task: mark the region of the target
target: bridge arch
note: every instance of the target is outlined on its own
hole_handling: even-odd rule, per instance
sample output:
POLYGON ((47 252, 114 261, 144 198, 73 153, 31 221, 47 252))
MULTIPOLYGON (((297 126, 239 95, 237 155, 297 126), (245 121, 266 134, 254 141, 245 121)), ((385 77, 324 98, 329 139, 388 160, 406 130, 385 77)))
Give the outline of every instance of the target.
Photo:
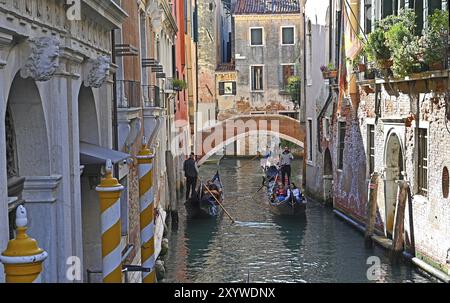
POLYGON ((279 137, 295 144, 303 148, 305 147, 305 132, 303 127, 298 120, 283 115, 273 114, 267 115, 244 115, 236 116, 221 122, 211 127, 202 130, 197 133, 196 143, 196 153, 199 157, 199 165, 203 164, 206 160, 228 145, 240 139, 248 136, 257 135, 263 136, 268 135, 279 137))

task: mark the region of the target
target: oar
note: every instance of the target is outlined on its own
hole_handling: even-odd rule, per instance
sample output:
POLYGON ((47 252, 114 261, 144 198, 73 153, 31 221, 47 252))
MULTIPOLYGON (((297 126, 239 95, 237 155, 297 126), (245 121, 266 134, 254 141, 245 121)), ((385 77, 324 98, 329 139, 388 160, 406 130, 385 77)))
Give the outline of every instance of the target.
POLYGON ((252 197, 251 199, 253 200, 258 193, 266 186, 264 185, 262 185, 258 190, 252 197))
MULTIPOLYGON (((235 224, 235 220, 233 218, 228 212, 222 204, 215 196, 211 191, 206 184, 203 184, 203 185, 211 195, 216 201, 219 205, 224 211, 231 220, 233 224, 234 222, 235 224)), ((198 179, 199 179, 201 183, 203 183, 201 179, 200 178, 199 176, 198 179)))
POLYGON ((263 176, 263 181, 262 185, 254 194, 251 199, 253 200, 257 193, 258 194, 261 190, 262 189, 266 186, 268 185, 265 184, 266 180, 263 176))
MULTIPOLYGON (((248 163, 247 163, 237 168, 238 169, 240 169, 249 165, 249 164, 253 164, 254 163, 250 162, 248 163)), ((257 155, 250 160, 251 161, 252 161, 258 158, 259 156, 260 158, 260 154, 257 155)))

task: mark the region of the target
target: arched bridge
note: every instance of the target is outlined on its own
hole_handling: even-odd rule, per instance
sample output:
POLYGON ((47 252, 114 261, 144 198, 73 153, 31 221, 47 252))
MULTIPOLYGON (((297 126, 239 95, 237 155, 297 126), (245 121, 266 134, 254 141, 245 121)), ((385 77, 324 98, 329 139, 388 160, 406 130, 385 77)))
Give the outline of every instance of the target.
POLYGON ((272 114, 266 115, 240 115, 220 122, 212 127, 206 128, 198 132, 196 136, 196 152, 199 157, 199 165, 203 164, 207 159, 221 150, 226 146, 236 141, 249 135, 273 135, 296 144, 301 147, 305 148, 305 132, 303 127, 298 120, 282 115, 272 114))

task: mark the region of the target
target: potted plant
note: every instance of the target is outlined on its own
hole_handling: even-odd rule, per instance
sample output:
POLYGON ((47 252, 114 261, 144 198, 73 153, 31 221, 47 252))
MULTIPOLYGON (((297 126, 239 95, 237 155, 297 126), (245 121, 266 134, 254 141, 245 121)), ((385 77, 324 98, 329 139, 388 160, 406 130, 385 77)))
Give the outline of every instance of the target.
POLYGON ((301 78, 298 76, 290 76, 288 80, 287 90, 291 98, 295 105, 299 105, 300 103, 300 94, 301 82, 301 78))
POLYGON ((386 41, 385 32, 383 28, 377 27, 373 32, 369 34, 367 42, 365 46, 364 51, 367 55, 368 60, 373 63, 378 67, 382 69, 387 69, 392 65, 391 56, 391 52, 390 48, 386 45, 386 41))
POLYGON ((439 10, 435 10, 433 14, 429 17, 428 22, 428 26, 424 29, 423 34, 420 40, 421 45, 423 49, 423 59, 425 63, 429 70, 440 70, 444 68, 443 63, 446 50, 446 44, 449 27, 448 21, 449 19, 449 15, 448 11, 439 10))
POLYGON ((385 35, 386 39, 386 43, 391 50, 393 61, 392 71, 395 77, 404 77, 412 73, 422 71, 422 65, 420 62, 421 47, 419 42, 420 38, 415 35, 415 24, 416 16, 413 10, 409 9, 400 9, 398 16, 388 16, 384 22, 390 26, 385 35))
POLYGON ((329 79, 336 78, 337 76, 337 70, 335 67, 333 63, 330 63, 326 66, 322 65, 320 69, 322 72, 324 80, 325 79, 329 79))
POLYGON ((173 88, 176 91, 181 91, 185 89, 186 89, 187 85, 185 81, 183 80, 178 79, 174 79, 172 80, 173 88))

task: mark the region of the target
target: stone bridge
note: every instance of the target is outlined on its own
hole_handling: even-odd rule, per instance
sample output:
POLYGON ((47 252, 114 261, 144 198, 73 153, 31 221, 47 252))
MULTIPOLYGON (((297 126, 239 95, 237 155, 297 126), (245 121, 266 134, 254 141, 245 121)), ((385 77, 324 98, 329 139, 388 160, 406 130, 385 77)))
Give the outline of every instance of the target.
POLYGON ((215 125, 204 129, 197 132, 196 139, 196 153, 199 158, 199 165, 203 164, 206 160, 221 150, 226 146, 240 139, 250 135, 272 135, 291 142, 301 147, 305 148, 305 130, 298 120, 283 115, 275 114, 266 114, 262 115, 241 115, 222 121, 215 125))

